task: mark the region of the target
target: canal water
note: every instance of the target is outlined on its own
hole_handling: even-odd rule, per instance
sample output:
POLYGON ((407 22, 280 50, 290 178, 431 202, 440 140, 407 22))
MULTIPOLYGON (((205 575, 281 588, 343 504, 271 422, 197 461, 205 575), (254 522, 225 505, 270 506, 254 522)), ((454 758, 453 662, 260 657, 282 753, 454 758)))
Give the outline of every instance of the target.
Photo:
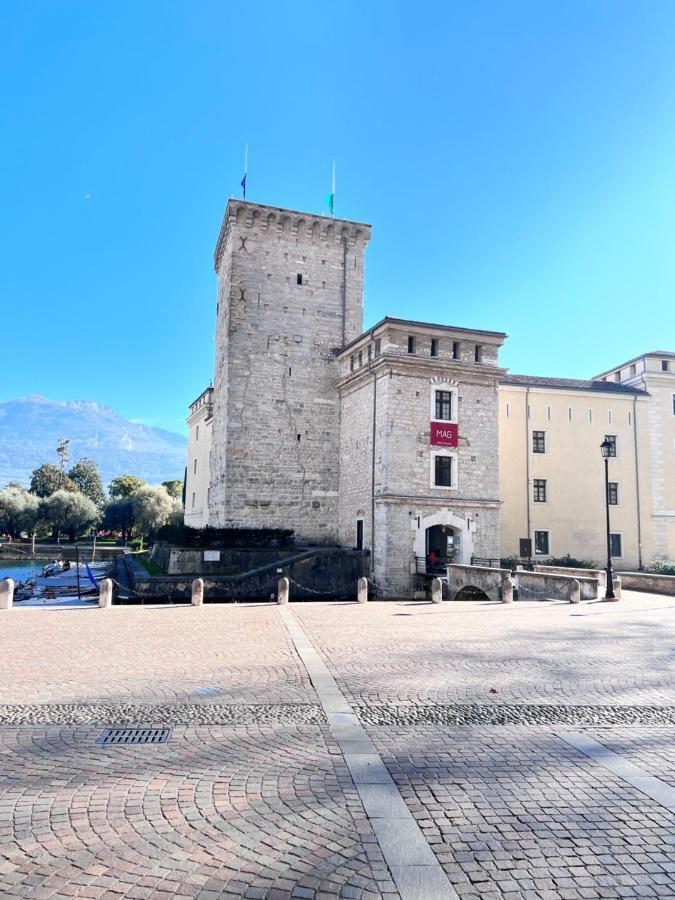
POLYGON ((0 580, 7 578, 12 578, 17 583, 35 574, 41 573, 45 565, 54 560, 0 560, 0 580))

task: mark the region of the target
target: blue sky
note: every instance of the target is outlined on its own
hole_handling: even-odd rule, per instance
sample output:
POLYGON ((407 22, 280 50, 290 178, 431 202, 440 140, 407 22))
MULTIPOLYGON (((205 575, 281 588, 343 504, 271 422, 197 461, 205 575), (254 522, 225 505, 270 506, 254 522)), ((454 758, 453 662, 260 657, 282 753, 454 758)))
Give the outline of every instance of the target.
POLYGON ((244 141, 249 142, 249 200, 323 213, 332 159, 337 161, 336 215, 373 223, 373 239, 368 251, 365 325, 390 315, 508 332, 502 363, 518 373, 586 377, 649 349, 675 349, 675 5, 671 2, 449 2, 410 4, 391 2, 232 2, 205 0, 0 2, 0 330, 4 346, 0 401, 37 392, 55 399, 94 399, 133 419, 181 431, 187 405, 211 379, 216 289, 211 256, 228 196, 239 194, 244 141))

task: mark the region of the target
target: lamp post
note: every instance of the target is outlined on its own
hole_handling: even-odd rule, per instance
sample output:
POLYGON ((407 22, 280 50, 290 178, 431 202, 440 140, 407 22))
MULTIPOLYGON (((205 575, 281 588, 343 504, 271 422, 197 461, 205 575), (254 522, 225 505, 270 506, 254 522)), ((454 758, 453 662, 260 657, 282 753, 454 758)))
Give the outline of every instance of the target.
POLYGON ((609 476, 608 465, 613 445, 609 439, 605 438, 600 447, 605 466, 605 483, 606 529, 607 555, 606 577, 607 579, 605 600, 616 600, 613 587, 613 571, 611 557, 610 511, 609 506, 609 476))

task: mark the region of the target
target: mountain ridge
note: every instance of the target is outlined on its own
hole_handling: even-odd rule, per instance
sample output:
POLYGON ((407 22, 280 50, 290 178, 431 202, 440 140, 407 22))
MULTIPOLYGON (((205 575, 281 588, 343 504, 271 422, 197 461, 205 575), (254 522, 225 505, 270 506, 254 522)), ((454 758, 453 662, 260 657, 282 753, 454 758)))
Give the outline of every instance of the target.
POLYGON ((130 472, 154 484, 169 479, 183 479, 186 461, 187 439, 178 433, 126 420, 111 407, 89 400, 53 400, 42 395, 33 395, 0 402, 0 487, 12 480, 28 486, 32 470, 46 462, 58 463, 56 449, 59 438, 70 439, 70 466, 79 458, 90 457, 98 464, 105 487, 115 476, 130 472))

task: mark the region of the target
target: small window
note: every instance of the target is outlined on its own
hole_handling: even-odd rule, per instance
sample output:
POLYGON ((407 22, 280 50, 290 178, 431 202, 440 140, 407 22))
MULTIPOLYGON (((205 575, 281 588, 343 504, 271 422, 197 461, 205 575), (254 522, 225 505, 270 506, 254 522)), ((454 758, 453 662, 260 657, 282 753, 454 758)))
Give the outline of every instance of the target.
POLYGON ((672 398, 672 407, 673 415, 675 415, 675 393, 673 393, 672 398))
POLYGON ((461 346, 459 342, 453 342, 452 349, 452 358, 456 360, 460 359, 461 346))
POLYGON ((195 505, 195 500, 196 496, 195 492, 192 492, 191 505, 192 509, 194 509, 195 505))
POLYGON ((608 410, 608 424, 611 425, 612 423, 612 411, 610 410, 608 410))
POLYGON ((546 452, 545 439, 545 431, 532 431, 532 452, 542 454, 546 452))
POLYGON ((195 457, 193 464, 193 474, 196 474, 197 470, 197 460, 195 457))
POLYGON ((359 350, 358 357, 358 364, 359 368, 362 367, 363 363, 363 352, 359 350))
POLYGON ((303 283, 303 275, 299 273, 298 273, 296 277, 297 283, 298 285, 302 285, 303 283))
POLYGON ((415 336, 408 336, 407 343, 407 351, 410 355, 415 353, 415 336))
POLYGON ((611 533, 610 536, 610 547, 611 557, 622 557, 622 535, 618 533, 611 533))
POLYGON ((475 345, 474 352, 474 358, 476 363, 482 362, 482 345, 475 345))
POLYGON ((570 406, 568 409, 568 419, 571 423, 572 421, 572 409, 570 406))
POLYGON ((535 554, 540 555, 549 555, 549 532, 544 530, 537 530, 534 532, 535 542, 535 554))
POLYGON ((452 421, 452 391, 436 390, 435 395, 435 419, 442 421, 452 421))
POLYGON ((610 444, 608 456, 611 457, 617 457, 617 442, 616 435, 605 435, 604 440, 610 444))
POLYGON ((452 456, 436 455, 434 466, 434 484, 438 486, 452 487, 452 456))
POLYGON ((667 360, 661 360, 661 370, 665 372, 669 371, 669 361, 667 360))
POLYGON ((355 366, 355 357, 353 354, 350 359, 350 371, 352 371, 353 373, 355 366))
POLYGON ((199 439, 199 425, 196 426, 195 437, 195 438, 196 443, 199 439))
POLYGON ((618 482, 608 482, 608 501, 609 505, 618 505, 618 482))
POLYGON ((381 340, 382 339, 378 338, 374 341, 374 357, 379 357, 379 356, 381 352, 381 340))
POLYGON ((363 529, 364 523, 363 519, 357 519, 356 528, 356 550, 363 550, 363 529))
POLYGON ((506 405, 506 417, 509 418, 510 416, 510 403, 507 402, 506 405))
POLYGON ((547 483, 545 479, 534 479, 533 486, 533 498, 534 502, 539 502, 541 503, 546 502, 546 489, 547 483))
POLYGON ((438 357, 438 344, 437 339, 431 339, 430 346, 430 357, 438 357))
POLYGON ((635 363, 630 366, 630 373, 631 375, 635 375, 637 370, 635 363))
POLYGON ((614 374, 614 378, 615 382, 620 382, 621 380, 621 372, 619 371, 614 374))

